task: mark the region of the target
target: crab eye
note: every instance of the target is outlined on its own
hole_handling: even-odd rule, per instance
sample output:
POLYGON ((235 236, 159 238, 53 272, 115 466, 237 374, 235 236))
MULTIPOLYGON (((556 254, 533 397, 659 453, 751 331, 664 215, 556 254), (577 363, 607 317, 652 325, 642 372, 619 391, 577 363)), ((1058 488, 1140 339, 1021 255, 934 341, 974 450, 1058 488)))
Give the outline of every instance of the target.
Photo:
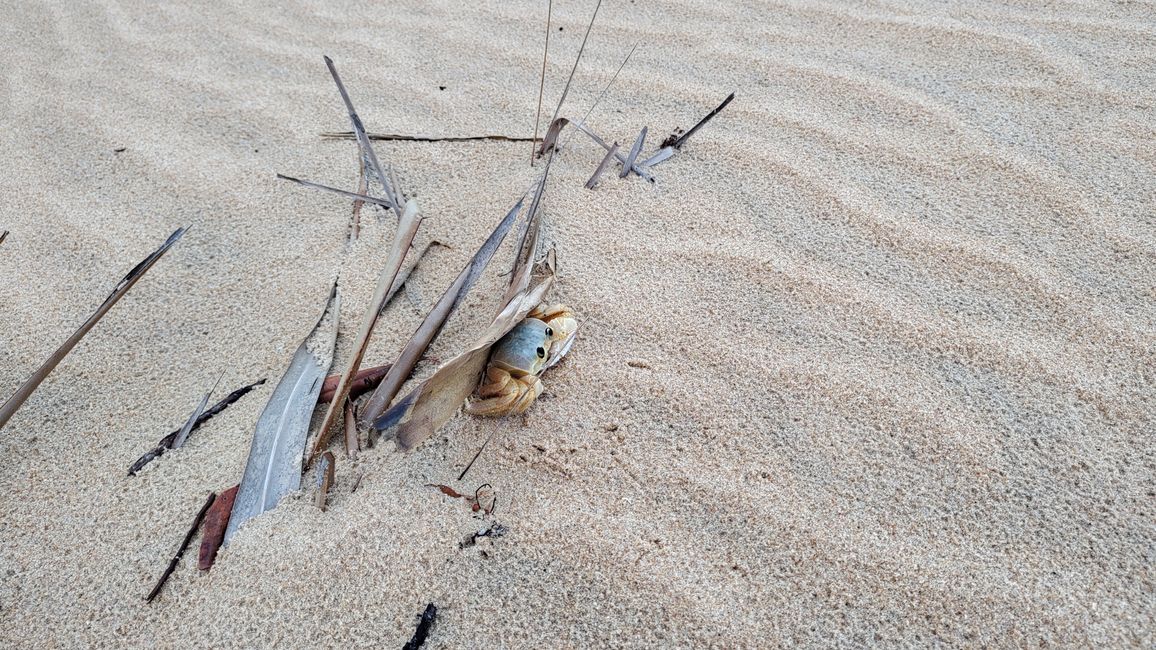
POLYGON ((546 353, 545 349, 542 347, 538 347, 536 351, 538 357, 540 358, 544 358, 546 353))
POLYGON ((553 328, 551 328, 547 326, 545 330, 545 335, 548 337, 552 337, 554 333, 552 329, 553 328))

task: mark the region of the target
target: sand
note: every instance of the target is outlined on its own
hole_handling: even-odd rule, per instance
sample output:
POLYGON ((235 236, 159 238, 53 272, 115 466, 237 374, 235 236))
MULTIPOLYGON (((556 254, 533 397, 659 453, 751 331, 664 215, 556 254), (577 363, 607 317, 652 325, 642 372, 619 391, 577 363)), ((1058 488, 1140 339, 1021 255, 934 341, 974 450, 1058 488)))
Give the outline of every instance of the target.
MULTIPOLYGON (((0 435, 0 646, 310 647, 403 645, 428 601, 441 608, 428 648, 738 647, 903 645, 1152 647, 1155 643, 1156 465, 1156 11, 1150 3, 845 3, 605 2, 563 114, 583 114, 633 44, 640 47, 589 121, 592 128, 627 148, 643 125, 651 127, 649 150, 675 128, 687 128, 733 90, 738 98, 647 183, 610 174, 595 192, 582 186, 603 155, 596 145, 573 136, 557 159, 543 210, 561 269, 554 298, 573 306, 585 324, 569 359, 545 375, 546 392, 528 415, 497 421, 457 417, 411 455, 371 449, 354 468, 339 455, 337 486, 325 513, 301 494, 246 527, 204 575, 190 553, 154 604, 143 601, 207 494, 239 481, 257 416, 340 271, 345 289, 337 363, 344 361, 392 238, 392 222, 367 208, 363 237, 346 253, 348 201, 275 180, 276 172, 354 188, 355 145, 317 137, 349 125, 320 57, 333 55, 370 130, 431 135, 530 134, 535 110, 545 2, 229 3, 195 6, 102 0, 77 4, 4 2, 0 162, 0 330, 0 396, 7 396, 91 311, 130 267, 182 224, 193 228, 51 375, 0 435), (223 392, 268 376, 270 380, 133 479, 126 466, 183 420, 221 371, 223 392), (493 485, 505 536, 460 549, 462 539, 489 524, 424 484, 493 485), (463 482, 454 479, 488 435, 497 436, 463 482)), ((418 243, 439 240, 379 325, 365 363, 388 362, 492 226, 535 178, 526 143, 383 143, 378 147, 427 214, 418 243)), ((433 346, 419 378, 466 346, 492 313, 511 254, 506 249, 433 346)), ((553 111, 594 3, 556 2, 545 103, 553 111)))

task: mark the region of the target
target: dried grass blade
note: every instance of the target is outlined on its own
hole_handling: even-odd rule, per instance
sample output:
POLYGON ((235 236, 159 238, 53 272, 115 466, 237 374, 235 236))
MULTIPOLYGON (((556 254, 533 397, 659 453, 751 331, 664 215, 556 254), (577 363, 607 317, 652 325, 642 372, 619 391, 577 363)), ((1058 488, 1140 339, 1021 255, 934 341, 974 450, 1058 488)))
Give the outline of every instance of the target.
POLYGON ((276 387, 257 422, 244 474, 225 535, 225 545, 239 527, 252 518, 274 507, 285 494, 300 488, 302 456, 305 448, 310 420, 324 379, 332 362, 340 310, 336 287, 334 282, 321 317, 297 349, 289 366, 276 387))
MULTIPOLYGON (((352 206, 351 222, 349 239, 346 246, 350 245, 359 238, 360 231, 361 213, 365 201, 362 199, 355 199, 352 206)), ((361 153, 359 147, 358 160, 359 172, 357 193, 363 195, 367 195, 369 190, 366 167, 365 158, 361 153)))
POLYGON ((337 188, 316 183, 277 173, 276 176, 278 179, 290 181, 301 185, 307 187, 336 193, 356 201, 368 202, 388 208, 392 208, 392 203, 386 200, 381 199, 365 194, 360 194, 337 188))
MULTIPOLYGON (((207 421, 224 410, 256 387, 265 383, 265 378, 234 391, 218 402, 204 411, 196 420, 190 432, 194 431, 207 421)), ((128 476, 135 476, 143 467, 156 458, 164 454, 166 450, 171 449, 180 429, 171 432, 161 439, 157 446, 137 459, 130 467, 128 471, 128 476)))
POLYGON ((183 446, 196 423, 205 410, 209 400, 220 381, 223 375, 223 370, 215 382, 213 386, 208 392, 204 394, 197 407, 190 415, 183 426, 178 432, 173 441, 172 448, 177 449, 183 446))
MULTIPOLYGON (((598 0, 596 6, 586 30, 572 69, 568 78, 561 97, 551 118, 551 124, 556 120, 567 96, 575 73, 582 57, 589 36, 603 0, 598 0)), ((546 149, 542 149, 539 153, 544 153, 546 149)))
POLYGON ((587 189, 594 189, 598 183, 600 178, 615 156, 618 150, 618 143, 614 142, 608 152, 585 185, 587 189))
POLYGON ((365 405, 361 417, 361 422, 367 426, 375 420, 388 406, 412 372, 418 361, 441 329, 445 322, 486 268, 515 221, 525 199, 520 199, 499 223, 459 274, 455 281, 443 294, 403 349, 386 376, 365 405))
POLYGON ((627 156, 620 173, 620 178, 624 178, 630 173, 631 169, 635 166, 635 162, 642 148, 647 132, 647 127, 644 126, 627 156))
POLYGON ((5 230, 4 231, 0 231, 0 242, 1 244, 5 240, 9 233, 9 231, 5 230))
POLYGON ((334 479, 335 463, 335 455, 330 451, 326 451, 321 455, 317 472, 317 492, 315 496, 315 505, 321 510, 325 512, 328 493, 334 479))
MULTIPOLYGON (((609 151, 612 147, 603 139, 583 124, 563 117, 553 121, 543 140, 543 150, 548 150, 555 146, 560 133, 563 127, 571 125, 597 143, 605 150, 609 151)), ((645 169, 636 164, 630 169, 649 182, 654 182, 653 176, 645 169)), ((623 152, 619 151, 614 155, 621 163, 625 164, 627 158, 623 152)))
MULTIPOLYGON (((345 368, 321 425, 307 465, 323 451, 331 438, 331 429, 349 394, 353 377, 359 368, 375 325, 415 235, 422 220, 416 200, 407 201, 390 253, 379 277, 371 303, 364 312, 354 347, 354 353, 345 368)), ((383 380, 384 384, 397 366, 396 362, 383 380)))
POLYGON ((390 207, 399 218, 403 215, 395 188, 392 187, 383 167, 377 157, 361 120, 354 108, 346 88, 342 82, 333 62, 329 57, 324 56, 325 62, 344 102, 360 147, 370 164, 371 170, 376 176, 390 202, 390 207))
POLYGON ((146 598, 146 602, 151 603, 158 594, 174 571, 181 558, 187 549, 205 517, 207 512, 216 499, 216 493, 211 493, 198 513, 178 550, 155 585, 146 598))
MULTIPOLYGON (((491 141, 510 142, 538 142, 538 137, 527 138, 523 137, 491 134, 472 136, 429 136, 379 133, 368 133, 367 137, 371 140, 378 141, 396 141, 429 143, 454 142, 491 141)), ((319 134, 322 138, 346 140, 356 140, 356 133, 350 132, 323 132, 319 134)))
POLYGON ((703 118, 693 127, 681 136, 670 145, 674 149, 679 150, 691 136, 695 133, 720 112, 734 99, 735 93, 732 92, 722 103, 703 118))
POLYGON ((187 227, 182 227, 173 232, 165 243, 138 264, 119 282, 110 294, 91 316, 32 374, 0 408, 0 431, 39 385, 71 350, 128 291, 187 231, 187 227))
MULTIPOLYGON (((548 48, 552 15, 552 0, 549 0, 545 36, 545 40, 541 70, 540 81, 540 86, 535 121, 533 140, 536 144, 540 123, 541 109, 544 91, 544 84, 548 54, 548 48)), ((533 166, 535 155, 535 148, 532 144, 531 162, 531 166, 533 166)))
POLYGON ((641 163, 640 166, 644 168, 649 168, 662 162, 668 159, 674 155, 675 151, 672 146, 665 146, 653 155, 641 163))

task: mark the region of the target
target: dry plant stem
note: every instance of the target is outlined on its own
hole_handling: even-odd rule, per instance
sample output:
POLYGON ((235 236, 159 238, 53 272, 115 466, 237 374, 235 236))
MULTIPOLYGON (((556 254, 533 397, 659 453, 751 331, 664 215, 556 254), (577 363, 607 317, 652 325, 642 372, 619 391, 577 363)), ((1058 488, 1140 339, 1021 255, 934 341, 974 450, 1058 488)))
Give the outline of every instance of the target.
POLYGON ((649 168, 662 162, 663 162, 673 156, 676 150, 669 146, 665 146, 650 157, 640 163, 640 167, 649 168))
POLYGON ((333 79, 346 106, 352 126, 360 146, 371 165, 371 170, 377 177, 384 189, 392 210, 400 219, 403 213, 395 189, 390 186, 390 182, 373 148, 360 118, 356 112, 346 89, 342 82, 333 62, 329 57, 325 55, 324 59, 333 79))
POLYGON ((490 434, 476 453, 459 475, 457 480, 460 481, 464 479, 464 477, 472 467, 493 438, 497 432, 496 427, 490 434))
POLYGON ((5 230, 6 231, 0 231, 0 243, 4 243, 3 242, 6 238, 10 232, 5 230))
MULTIPOLYGON (((350 245, 359 238, 360 231, 361 211, 365 201, 361 199, 357 199, 353 202, 352 209, 351 222, 349 240, 350 245)), ((359 175, 357 194, 368 195, 368 182, 365 165, 365 157, 361 154, 360 147, 358 153, 359 175)))
POLYGON ((39 385, 71 350, 128 291, 183 235, 187 231, 187 227, 175 230, 164 243, 129 272, 117 285, 111 293, 90 317, 32 374, 0 408, 0 431, 10 419, 39 385))
POLYGON ((174 571, 181 558, 187 549, 205 517, 210 507, 216 498, 216 493, 210 493, 206 501, 198 513, 187 533, 181 545, 158 581, 146 598, 146 602, 152 602, 174 571))
POLYGON ((601 176, 614 158, 618 150, 618 143, 614 142, 612 146, 591 177, 584 186, 588 189, 594 189, 598 182, 601 176))
POLYGON ((326 508, 327 500, 327 496, 334 479, 335 465, 335 457, 332 452, 326 451, 321 457, 319 463, 317 481, 317 492, 315 498, 315 505, 324 512, 326 508))
POLYGON ((440 331, 445 322, 484 270, 512 226, 523 203, 521 198, 500 222, 434 306, 403 349, 387 374, 363 408, 360 422, 367 427, 386 410, 432 341, 440 331))
POLYGON ((310 188, 323 190, 339 194, 358 201, 368 202, 388 208, 392 208, 392 203, 386 200, 381 199, 365 194, 360 194, 292 177, 277 173, 276 176, 278 179, 290 181, 310 188))
POLYGON ((334 396, 323 420, 314 446, 310 456, 310 462, 324 450, 329 441, 331 435, 330 431, 349 394, 353 377, 359 367, 368 345, 369 339, 393 284, 420 224, 421 219, 416 201, 411 199, 407 203, 399 224, 390 253, 378 280, 373 299, 363 315, 354 349, 354 353, 343 372, 334 396))
POLYGON ((732 92, 722 103, 703 118, 693 127, 681 136, 670 145, 674 149, 680 149, 688 139, 728 105, 735 98, 735 93, 732 92))
MULTIPOLYGON (((552 8, 552 0, 549 0, 545 36, 545 40, 541 70, 540 81, 540 85, 533 137, 533 141, 536 143, 539 131, 541 110, 544 88, 544 83, 548 54, 548 47, 551 28, 552 8)), ((536 147, 532 147, 530 162, 532 168, 534 163, 536 147)))
POLYGON ((635 44, 627 55, 595 101, 590 107, 579 122, 585 125, 590 115, 601 101, 616 80, 620 73, 639 45, 635 44))
POLYGON ((347 456, 350 460, 356 460, 359 450, 359 445, 358 432, 352 402, 347 399, 345 403, 344 413, 345 441, 347 456))
MULTIPOLYGON (((451 142, 489 141, 510 142, 535 142, 539 140, 536 136, 531 138, 501 135, 453 136, 438 137, 434 136, 422 136, 395 134, 368 133, 367 137, 371 140, 378 141, 397 141, 430 143, 451 142)), ((324 132, 319 135, 324 138, 348 140, 356 140, 356 135, 352 132, 324 132)))
MULTIPOLYGON (((599 136, 583 124, 564 117, 554 120, 543 139, 541 150, 546 151, 555 147, 562 130, 566 125, 571 125, 608 151, 612 147, 599 136)), ((650 182, 654 182, 653 176, 645 169, 636 163, 631 170, 650 182)), ((626 155, 620 150, 614 156, 624 165, 626 161, 626 155)))
POLYGON ((642 148, 647 132, 647 127, 643 127, 640 133, 630 151, 625 161, 619 174, 620 178, 624 178, 630 173, 631 169, 635 166, 635 162, 642 148))
POLYGON ((550 121, 552 123, 556 120, 567 96, 575 73, 581 59, 589 36, 603 0, 598 0, 590 21, 587 28, 573 66, 562 94, 550 121))

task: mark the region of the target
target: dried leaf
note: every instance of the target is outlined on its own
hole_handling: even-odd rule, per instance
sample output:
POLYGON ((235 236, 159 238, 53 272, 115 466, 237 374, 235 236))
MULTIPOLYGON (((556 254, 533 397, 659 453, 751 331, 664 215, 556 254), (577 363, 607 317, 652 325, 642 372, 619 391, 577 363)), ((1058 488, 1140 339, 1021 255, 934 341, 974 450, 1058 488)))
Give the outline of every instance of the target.
POLYGON ((144 259, 121 280, 106 299, 88 319, 34 372, 0 408, 0 429, 3 429, 9 420, 38 386, 70 351, 125 294, 187 231, 187 226, 173 232, 163 245, 144 259))
POLYGON ((315 497, 315 505, 325 512, 328 493, 334 479, 335 463, 335 456, 331 451, 327 451, 320 455, 317 471, 317 491, 315 497))
POLYGON ((627 156, 620 174, 620 178, 625 178, 635 166, 635 162, 644 143, 648 128, 644 126, 627 156))
MULTIPOLYGON (((331 437, 331 429, 350 392, 352 379, 359 367, 368 345, 369 339, 407 252, 422 220, 416 200, 411 199, 407 203, 398 227, 391 250, 378 280, 373 298, 363 315, 354 347, 354 352, 347 364, 318 432, 308 464, 324 450, 331 437)), ((384 385, 398 366, 395 362, 383 380, 384 385)))
POLYGON ((387 374, 363 408, 361 417, 362 423, 367 426, 383 412, 409 377, 420 358, 440 331, 445 322, 487 266, 513 224, 524 201, 520 199, 494 229, 491 234, 461 271, 452 285, 446 290, 407 343, 387 374))
POLYGON ((204 524, 204 531, 198 557, 198 569, 202 571, 208 571, 214 563, 219 549, 222 543, 239 486, 233 486, 219 495, 208 510, 204 524))
POLYGON ((238 528, 250 519, 276 506, 282 497, 300 487, 302 459, 310 421, 322 384, 331 363, 336 339, 339 303, 334 282, 321 317, 296 351, 289 367, 279 382, 258 420, 244 474, 226 532, 225 541, 226 545, 238 528), (326 315, 330 316, 328 327, 324 327, 326 315))
POLYGON ((146 602, 152 602, 175 570, 182 556, 187 549, 205 517, 207 512, 216 499, 216 493, 211 493, 198 513, 178 550, 155 585, 146 598, 146 602))
MULTIPOLYGON (((196 420, 190 432, 194 431, 207 421, 241 398, 256 387, 265 383, 264 378, 256 382, 236 390, 203 412, 196 420)), ((181 431, 178 429, 168 434, 160 440, 157 446, 137 459, 128 470, 128 476, 134 476, 146 465, 172 447, 177 435, 181 431)))

